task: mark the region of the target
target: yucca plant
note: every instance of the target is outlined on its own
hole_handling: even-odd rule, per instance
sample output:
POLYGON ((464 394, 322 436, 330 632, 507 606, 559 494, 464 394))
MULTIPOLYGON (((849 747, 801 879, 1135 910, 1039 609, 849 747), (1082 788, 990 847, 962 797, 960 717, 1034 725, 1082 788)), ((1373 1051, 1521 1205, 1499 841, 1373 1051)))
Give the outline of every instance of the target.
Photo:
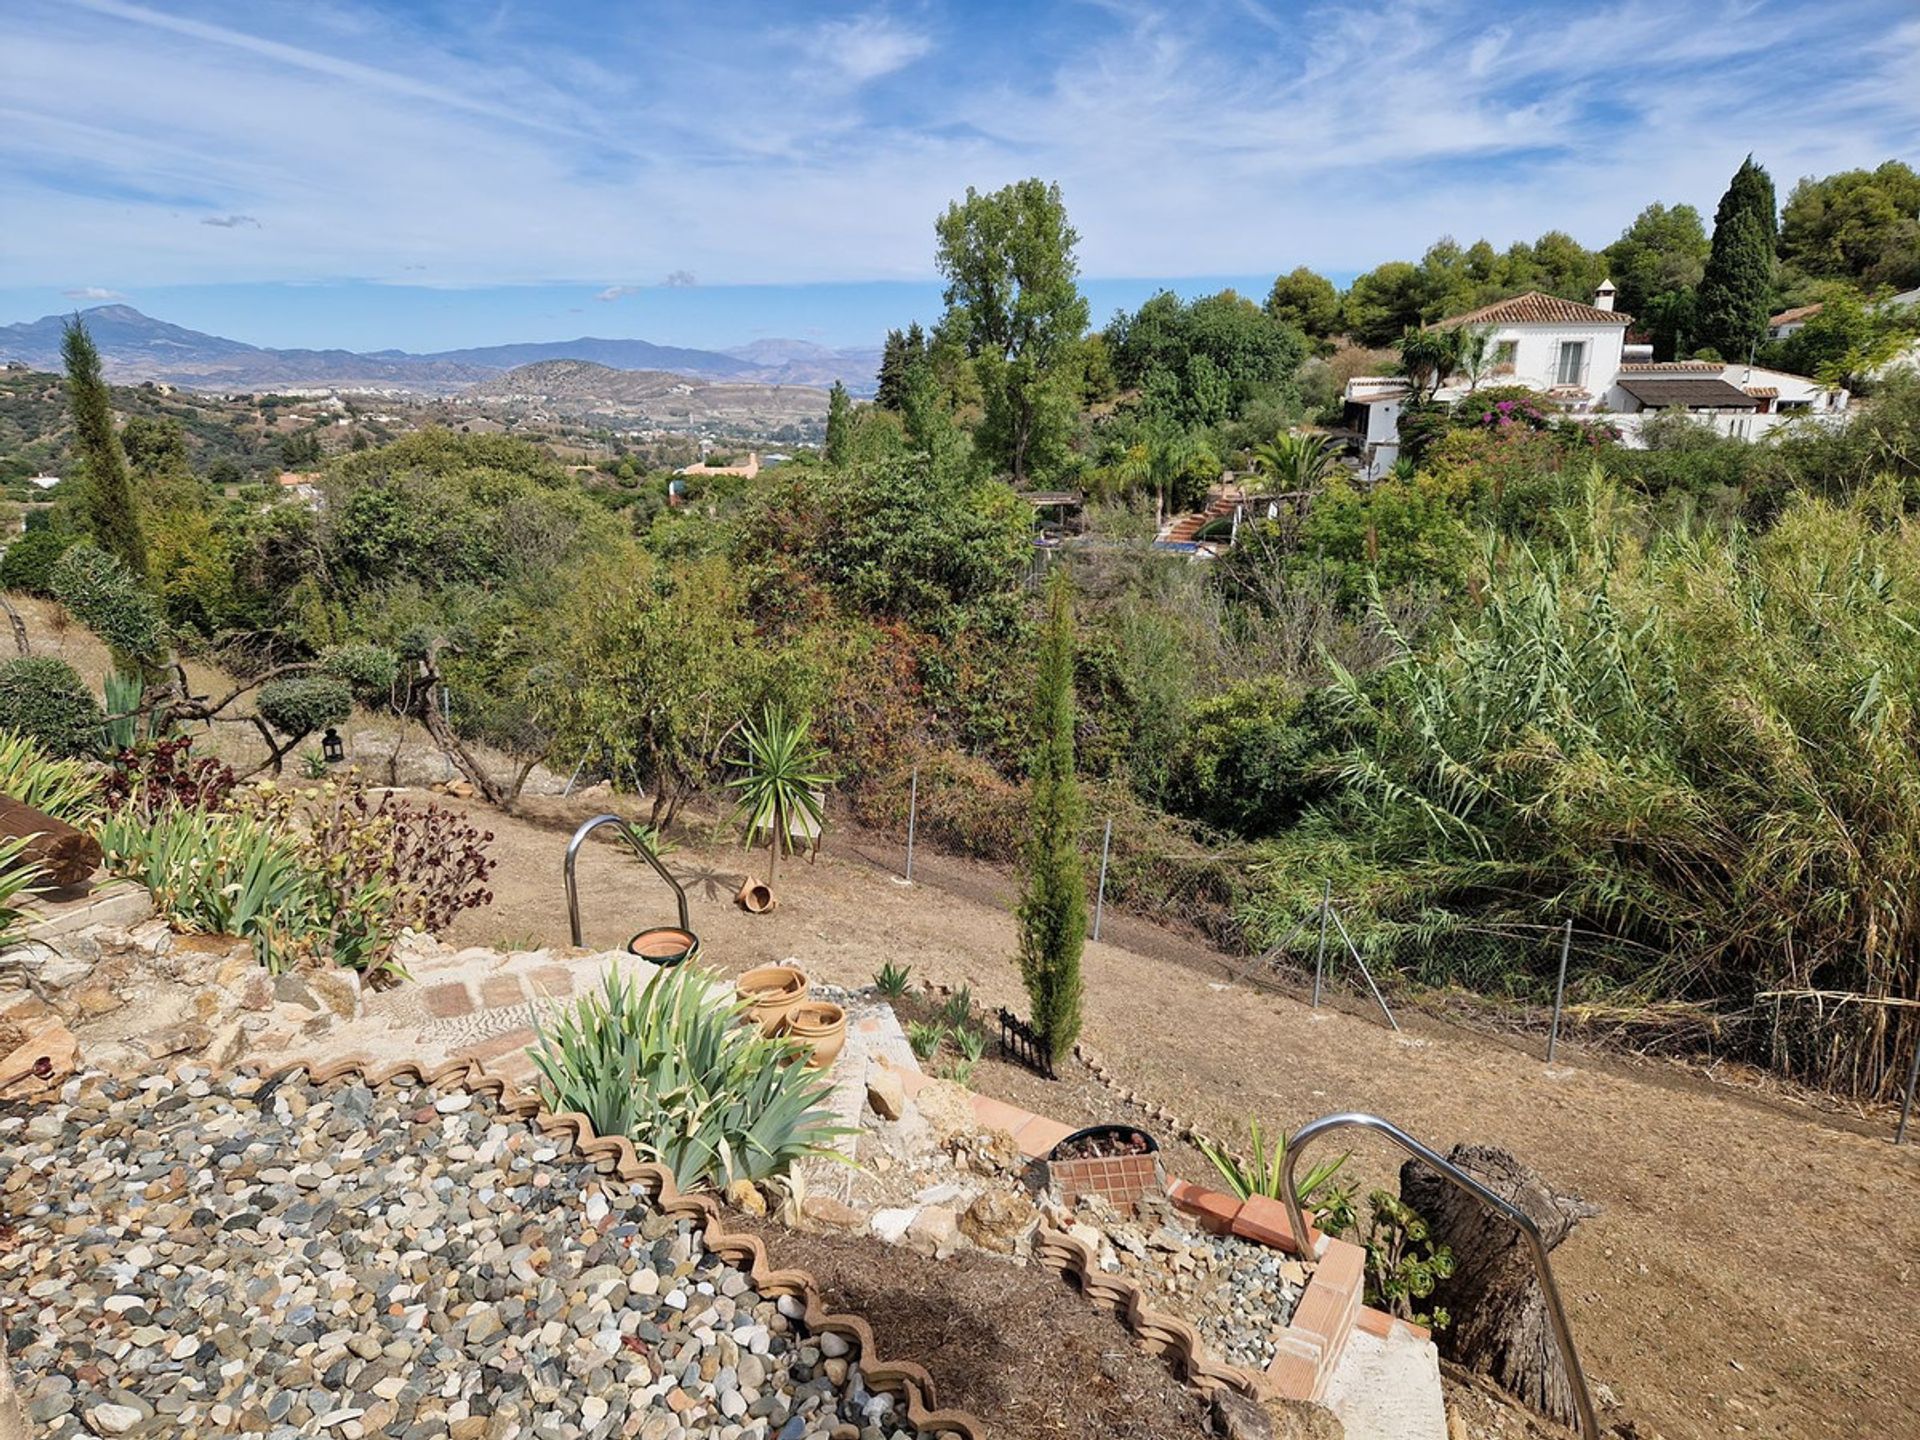
POLYGON ((767 1180, 807 1157, 828 1154, 832 1139, 845 1132, 823 1106, 830 1086, 801 1063, 803 1047, 789 1040, 766 1037, 740 1020, 744 1007, 714 974, 691 964, 655 972, 641 982, 610 966, 601 991, 536 1022, 536 1044, 529 1049, 550 1107, 584 1113, 601 1135, 625 1134, 641 1154, 668 1167, 681 1187, 767 1180))
POLYGON ((0 841, 0 948, 20 941, 24 912, 16 901, 31 895, 42 873, 38 866, 21 859, 21 853, 29 841, 24 837, 0 841))
POLYGON ((792 830, 795 820, 804 821, 814 834, 813 845, 817 848, 824 818, 819 792, 831 781, 824 768, 827 753, 812 742, 805 718, 795 719, 779 706, 768 706, 757 723, 749 719, 742 725, 742 749, 735 759, 743 772, 727 783, 739 793, 739 814, 743 820, 748 845, 765 829, 769 847, 768 887, 774 886, 780 852, 793 846, 792 830))
POLYGON ((73 825, 83 826, 100 812, 100 784, 97 776, 84 760, 53 758, 30 739, 15 732, 0 730, 0 793, 73 825))
POLYGON ((947 1027, 939 1022, 915 1021, 908 1024, 908 1040, 915 1056, 922 1061, 930 1060, 939 1050, 947 1037, 947 1027))
POLYGON ((910 967, 898 966, 889 961, 874 975, 874 983, 879 992, 891 999, 898 999, 905 994, 909 983, 910 967))
MULTIPOLYGON (((1288 1139, 1284 1131, 1278 1132, 1269 1139, 1256 1118, 1249 1121, 1250 1149, 1246 1159, 1233 1155, 1222 1146, 1203 1139, 1195 1142, 1232 1193, 1241 1200, 1259 1197, 1281 1199, 1283 1192, 1283 1175, 1288 1139)), ((1299 1181, 1295 1190, 1300 1203, 1307 1204, 1333 1180, 1348 1158, 1345 1154, 1315 1164, 1299 1181)))

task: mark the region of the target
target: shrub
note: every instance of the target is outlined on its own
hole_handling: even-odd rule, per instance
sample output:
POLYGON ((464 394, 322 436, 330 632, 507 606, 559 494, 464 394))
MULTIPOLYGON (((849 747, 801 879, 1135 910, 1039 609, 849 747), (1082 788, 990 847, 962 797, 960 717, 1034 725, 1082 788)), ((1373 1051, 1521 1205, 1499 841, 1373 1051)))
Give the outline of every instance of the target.
POLYGON ((168 809, 187 808, 211 811, 223 809, 236 783, 232 768, 212 757, 193 757, 191 737, 184 735, 124 749, 117 754, 104 784, 104 801, 112 813, 128 812, 148 820, 168 809))
POLYGON ((167 628, 158 603, 124 562, 91 543, 70 546, 52 567, 50 582, 55 595, 72 615, 116 652, 135 661, 156 658, 167 644, 167 628))
POLYGON ((45 598, 53 596, 51 576, 55 563, 74 540, 72 535, 41 529, 30 531, 7 547, 0 559, 0 590, 17 591, 45 598))
MULTIPOLYGON (((1196 1143, 1230 1191, 1242 1201, 1259 1196, 1279 1200, 1283 1194, 1284 1167, 1289 1140, 1284 1131, 1278 1131, 1269 1139, 1256 1119, 1249 1120, 1250 1155, 1244 1160, 1211 1141, 1201 1140, 1196 1143)), ((1348 1159, 1345 1154, 1319 1162, 1297 1181, 1295 1194, 1303 1206, 1330 1188, 1332 1180, 1348 1159)))
POLYGON ((54 757, 75 757, 95 753, 102 742, 104 717, 101 708, 72 665, 54 657, 25 656, 0 663, 0 728, 25 735, 54 757))
POLYGON ((681 1187, 766 1179, 784 1173, 794 1162, 820 1153, 839 1132, 824 1105, 829 1086, 798 1061, 803 1047, 739 1023, 743 1005, 718 999, 730 990, 712 974, 690 964, 656 972, 640 983, 609 967, 602 994, 587 996, 540 1027, 531 1053, 552 1110, 583 1112, 601 1135, 626 1135, 642 1155, 667 1167, 681 1187))
POLYGON ((399 672, 399 660, 395 652, 382 646, 367 644, 349 644, 328 648, 322 655, 323 673, 346 684, 355 699, 365 704, 374 705, 390 703, 399 672))
POLYGON ((289 791, 263 784, 248 797, 252 812, 296 839, 312 882, 323 898, 322 913, 329 915, 364 908, 364 896, 378 890, 384 897, 373 953, 355 969, 382 963, 403 926, 425 933, 443 932, 461 911, 490 904, 493 895, 484 885, 495 864, 485 853, 494 837, 458 813, 433 804, 415 806, 386 792, 373 801, 357 777, 289 791))
POLYGON ((328 675, 311 675, 270 682, 260 688, 255 701, 256 710, 271 727, 295 740, 345 720, 352 712, 352 694, 346 682, 328 675))
POLYGON ((80 825, 93 818, 99 807, 101 786, 90 767, 78 759, 54 757, 25 735, 0 730, 0 793, 70 824, 80 825))

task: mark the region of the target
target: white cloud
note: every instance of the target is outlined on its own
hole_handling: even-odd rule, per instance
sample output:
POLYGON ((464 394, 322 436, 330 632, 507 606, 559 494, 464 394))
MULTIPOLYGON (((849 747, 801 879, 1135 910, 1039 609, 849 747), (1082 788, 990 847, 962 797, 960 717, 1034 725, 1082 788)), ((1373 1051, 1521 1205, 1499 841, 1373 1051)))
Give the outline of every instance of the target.
POLYGON ((97 302, 109 302, 125 300, 127 295, 119 291, 97 286, 85 286, 66 289, 61 292, 66 298, 97 302))
POLYGON ((959 193, 1036 174, 1062 182, 1090 275, 1259 274, 1302 263, 1347 270, 1418 253, 1443 232, 1502 244, 1555 227, 1603 244, 1651 199, 1711 205, 1750 148, 1780 181, 1914 151, 1920 143, 1920 26, 1887 23, 1890 0, 1833 0, 1819 10, 1704 3, 1684 21, 1645 0, 1601 4, 1572 18, 1460 0, 1394 0, 1304 13, 1271 0, 1116 0, 968 29, 966 47, 933 44, 958 0, 922 0, 911 25, 882 10, 777 30, 713 15, 596 36, 589 53, 567 26, 528 35, 515 11, 451 42, 413 30, 397 6, 258 6, 245 12, 257 35, 116 0, 10 0, 0 59, 0 272, 14 285, 63 285, 75 273, 112 274, 123 286, 358 277, 452 286, 648 275, 713 284, 928 277, 934 216, 959 193), (255 244, 218 232, 260 226, 255 244))
POLYGON ((855 83, 863 83, 892 73, 928 55, 934 47, 931 35, 907 28, 886 15, 878 13, 820 23, 803 40, 802 49, 814 62, 831 67, 855 83))

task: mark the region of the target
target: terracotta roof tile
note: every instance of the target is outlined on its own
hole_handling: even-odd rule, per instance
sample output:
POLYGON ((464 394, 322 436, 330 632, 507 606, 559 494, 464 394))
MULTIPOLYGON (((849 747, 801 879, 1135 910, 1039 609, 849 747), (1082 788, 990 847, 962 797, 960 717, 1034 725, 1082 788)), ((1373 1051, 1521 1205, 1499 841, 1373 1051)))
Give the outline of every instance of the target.
POLYGON ((1770 317, 1768 323, 1770 328, 1807 319, 1819 313, 1823 307, 1820 302, 1788 309, 1770 317))
POLYGON ((1453 328, 1464 325, 1495 324, 1571 324, 1616 323, 1624 326, 1632 322, 1630 315, 1538 292, 1530 292, 1495 302, 1465 314, 1440 320, 1433 328, 1453 328))
POLYGON ((1726 367, 1722 362, 1694 360, 1661 362, 1635 362, 1622 364, 1619 368, 1621 374, 1700 373, 1720 374, 1726 367))

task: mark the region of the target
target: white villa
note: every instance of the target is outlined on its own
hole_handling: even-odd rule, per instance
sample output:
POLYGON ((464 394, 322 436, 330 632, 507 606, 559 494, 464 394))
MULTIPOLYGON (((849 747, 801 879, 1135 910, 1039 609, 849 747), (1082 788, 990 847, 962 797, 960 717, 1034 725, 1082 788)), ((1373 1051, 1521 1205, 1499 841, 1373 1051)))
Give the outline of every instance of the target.
MULTIPOLYGON (((1795 415, 1837 416, 1847 408, 1848 391, 1827 389, 1809 378, 1739 363, 1692 361, 1653 363, 1649 346, 1626 343, 1631 316, 1614 310, 1615 287, 1607 280, 1598 287, 1592 305, 1531 291, 1437 323, 1440 328, 1477 327, 1487 331, 1490 365, 1477 384, 1493 386, 1525 385, 1562 413, 1577 417, 1605 417, 1634 445, 1644 415, 1678 407, 1727 434, 1756 440, 1795 415)), ((1359 440, 1364 475, 1382 475, 1398 456, 1398 418, 1413 389, 1403 377, 1355 377, 1345 388, 1347 426, 1359 440)), ((1477 387, 1458 375, 1448 377, 1435 394, 1440 401, 1458 401, 1477 387)))

